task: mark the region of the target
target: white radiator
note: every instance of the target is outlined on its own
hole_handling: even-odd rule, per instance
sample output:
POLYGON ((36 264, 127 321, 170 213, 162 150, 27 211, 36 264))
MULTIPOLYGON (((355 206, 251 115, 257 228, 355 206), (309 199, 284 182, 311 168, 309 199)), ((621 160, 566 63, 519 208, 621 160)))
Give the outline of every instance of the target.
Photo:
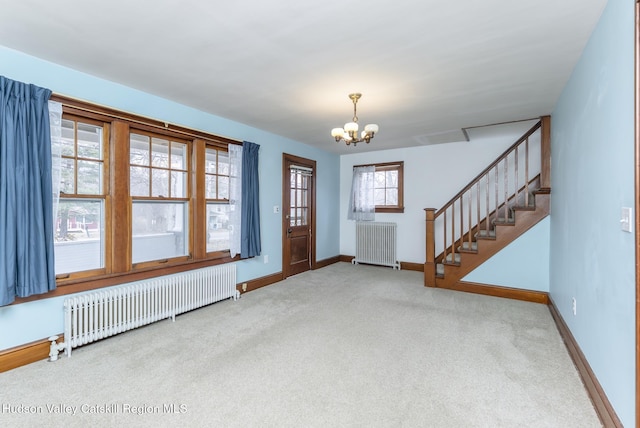
POLYGON ((363 263, 390 266, 400 270, 400 264, 397 260, 396 245, 397 247, 397 227, 396 223, 384 222, 356 222, 356 256, 352 261, 353 264, 363 263))
POLYGON ((171 318, 175 321, 175 316, 188 311, 228 298, 236 300, 239 296, 236 286, 236 264, 225 264, 136 282, 103 290, 85 293, 66 298, 64 302, 65 319, 64 345, 67 356, 71 356, 71 349, 92 342, 161 320, 171 318))

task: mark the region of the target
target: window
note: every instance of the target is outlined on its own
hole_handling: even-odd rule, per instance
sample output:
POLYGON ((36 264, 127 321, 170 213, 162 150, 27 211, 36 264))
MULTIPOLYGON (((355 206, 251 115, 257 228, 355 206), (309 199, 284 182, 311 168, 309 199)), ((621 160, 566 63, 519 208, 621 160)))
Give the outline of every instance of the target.
POLYGON ((60 198, 55 226, 54 248, 55 254, 55 272, 58 277, 65 277, 74 272, 83 272, 87 275, 102 272, 105 267, 105 230, 104 225, 106 184, 105 175, 105 124, 68 115, 63 115, 61 147, 55 148, 60 150, 61 155, 60 166, 60 198))
POLYGON ((229 146, 238 142, 203 132, 180 127, 54 95, 51 99, 63 103, 62 140, 52 151, 61 153, 60 182, 61 191, 56 218, 55 254, 58 289, 50 293, 46 297, 113 285, 233 261, 229 249, 229 187, 232 174, 229 159, 229 146))
MULTIPOLYGON (((400 213, 404 212, 403 197, 403 166, 404 162, 399 162, 381 163, 370 165, 357 165, 353 167, 369 167, 373 166, 375 170, 373 178, 373 198, 375 205, 375 213, 400 213)), ((363 175, 363 180, 367 178, 370 179, 370 174, 363 175)))
POLYGON ((130 193, 132 200, 132 264, 150 261, 164 260, 189 255, 189 172, 188 143, 183 141, 176 141, 136 130, 130 133, 130 193))
POLYGON ((228 151, 223 150, 213 147, 207 147, 205 157, 206 217, 207 222, 206 235, 206 249, 207 253, 215 252, 229 249, 229 239, 230 235, 229 224, 229 202, 230 170, 229 155, 228 151))
POLYGON ((398 163, 375 164, 374 187, 374 199, 376 207, 376 212, 404 212, 403 199, 403 162, 396 162, 398 163))

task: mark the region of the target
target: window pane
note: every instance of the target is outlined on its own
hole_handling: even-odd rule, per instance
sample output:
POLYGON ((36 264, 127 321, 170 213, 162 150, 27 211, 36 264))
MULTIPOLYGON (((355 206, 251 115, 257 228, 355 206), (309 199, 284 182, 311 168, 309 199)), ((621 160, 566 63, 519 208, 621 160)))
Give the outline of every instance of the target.
POLYGON ((184 256, 188 254, 188 220, 187 203, 143 202, 134 202, 132 209, 132 262, 135 263, 184 256))
POLYGON ((374 178, 375 182, 375 187, 378 188, 384 188, 385 186, 385 172, 383 171, 376 171, 375 174, 374 178))
POLYGON ((69 194, 75 194, 75 163, 73 159, 62 158, 60 161, 60 169, 61 176, 60 191, 69 194))
POLYGON ((206 154, 205 165, 206 173, 213 174, 217 173, 217 150, 211 149, 206 149, 206 154))
POLYGON ((296 205, 296 196, 297 192, 296 189, 291 189, 290 192, 290 205, 291 207, 295 207, 296 205))
POLYGON ((186 170, 187 159, 187 155, 186 144, 173 142, 171 144, 171 168, 173 169, 186 170))
POLYGON ((149 137, 141 135, 135 134, 130 134, 130 163, 136 165, 149 165, 149 137))
POLYGON ((398 190, 396 189, 387 189, 386 192, 386 205, 397 206, 398 204, 398 190))
POLYGON ((74 130, 75 124, 73 121, 62 119, 62 126, 61 135, 62 139, 61 154, 67 156, 75 156, 75 149, 74 143, 75 139, 74 130))
POLYGON ((207 252, 227 250, 230 248, 229 239, 229 204, 212 204, 207 204, 207 252))
POLYGON ((230 168, 229 163, 229 157, 228 152, 218 151, 218 174, 225 175, 229 175, 230 168))
POLYGON ((63 199, 59 201, 56 225, 56 231, 54 243, 55 261, 55 273, 60 274, 104 268, 104 256, 103 201, 63 199))
POLYGON ((152 166, 157 167, 169 168, 169 155, 168 151, 169 141, 156 138, 152 138, 152 166))
POLYGON ((398 186, 398 172, 399 171, 396 170, 392 171, 387 171, 386 174, 386 187, 392 187, 397 188, 398 186))
POLYGON ((156 196, 169 197, 168 184, 169 186, 169 175, 167 170, 152 169, 152 191, 151 196, 156 196))
POLYGON ((377 205, 385 205, 385 189, 375 189, 374 192, 374 204, 377 205))
POLYGON ((94 125, 78 123, 78 157, 94 159, 102 159, 102 128, 94 125))
POLYGON ((187 173, 183 172, 179 172, 171 171, 171 197, 179 198, 183 198, 187 196, 187 173))
POLYGON ((150 169, 143 167, 130 167, 130 192, 131 196, 149 196, 149 177, 150 169))
POLYGON ((218 198, 223 199, 229 199, 229 177, 225 176, 219 176, 218 179, 218 198))
POLYGON ((205 177, 206 181, 206 198, 211 199, 217 199, 217 176, 213 175, 208 175, 205 177))
POLYGON ((302 210, 301 208, 297 208, 296 211, 296 226, 300 226, 303 225, 302 218, 302 210))
POLYGON ((88 194, 95 195, 102 194, 102 162, 85 161, 79 160, 78 163, 78 194, 88 194))
POLYGON ((296 224, 296 209, 294 208, 290 208, 290 226, 295 226, 296 224))

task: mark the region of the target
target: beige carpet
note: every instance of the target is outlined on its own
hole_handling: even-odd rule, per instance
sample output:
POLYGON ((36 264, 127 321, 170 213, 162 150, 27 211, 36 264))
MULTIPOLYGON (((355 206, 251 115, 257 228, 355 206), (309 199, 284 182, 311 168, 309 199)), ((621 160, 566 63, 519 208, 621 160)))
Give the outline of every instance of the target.
POLYGON ((57 362, 40 362, 0 374, 0 426, 150 426, 287 427, 592 427, 601 426, 546 306, 517 301, 422 287, 422 273, 339 263, 245 294, 238 302, 226 301, 177 317, 176 322, 164 321, 74 350, 71 358, 64 357, 57 362))

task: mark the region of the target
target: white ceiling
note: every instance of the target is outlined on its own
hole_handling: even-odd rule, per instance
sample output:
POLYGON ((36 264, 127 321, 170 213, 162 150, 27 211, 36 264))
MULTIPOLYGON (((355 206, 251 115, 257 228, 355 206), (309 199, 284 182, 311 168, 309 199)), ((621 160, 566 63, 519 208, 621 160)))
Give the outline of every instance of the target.
POLYGON ((308 2, 297 0, 153 0, 111 0, 103 2, 80 0, 0 0, 0 44, 14 49, 289 138, 338 153, 414 146, 458 138, 461 128, 532 118, 550 114, 606 4, 606 0, 392 0, 327 0, 308 2), (360 144, 355 148, 334 142, 329 130, 351 120, 353 107, 347 95, 353 91, 364 94, 357 107, 360 124, 377 123, 381 129, 370 145, 360 144))

